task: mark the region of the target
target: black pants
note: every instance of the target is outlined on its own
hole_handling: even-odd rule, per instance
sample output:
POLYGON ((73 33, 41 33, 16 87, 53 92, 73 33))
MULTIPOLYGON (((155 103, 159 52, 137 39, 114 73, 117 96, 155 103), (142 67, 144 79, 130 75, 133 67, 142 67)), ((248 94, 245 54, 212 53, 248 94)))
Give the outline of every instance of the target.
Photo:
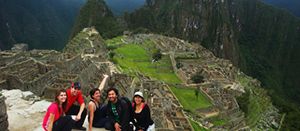
MULTIPOLYGON (((80 109, 80 106, 76 105, 72 105, 68 111, 65 113, 68 115, 77 115, 80 109)), ((78 122, 77 120, 74 126, 77 127, 82 127, 83 124, 87 114, 87 110, 85 108, 81 115, 81 118, 78 122)))
MULTIPOLYGON (((112 122, 111 118, 108 118, 107 121, 106 121, 104 126, 106 130, 115 131, 115 129, 113 121, 112 122)), ((124 131, 133 131, 133 126, 128 123, 127 125, 121 125, 120 123, 121 127, 121 130, 124 131)))
POLYGON ((109 129, 107 128, 111 126, 110 125, 106 125, 106 124, 110 124, 106 122, 110 120, 107 118, 101 118, 96 121, 94 121, 92 126, 98 128, 104 128, 109 129))
POLYGON ((112 118, 107 118, 106 123, 105 121, 104 127, 106 130, 115 131, 114 124, 112 120, 110 119, 112 118))
POLYGON ((75 122, 71 117, 72 116, 70 116, 66 115, 68 116, 63 116, 59 118, 59 119, 54 122, 53 127, 53 131, 71 131, 73 126, 74 126, 75 122))
POLYGON ((109 130, 105 124, 110 120, 106 115, 107 107, 108 106, 104 105, 101 106, 99 111, 97 110, 95 110, 99 112, 97 114, 93 114, 95 115, 94 118, 93 123, 93 127, 100 128, 107 128, 105 129, 109 130))

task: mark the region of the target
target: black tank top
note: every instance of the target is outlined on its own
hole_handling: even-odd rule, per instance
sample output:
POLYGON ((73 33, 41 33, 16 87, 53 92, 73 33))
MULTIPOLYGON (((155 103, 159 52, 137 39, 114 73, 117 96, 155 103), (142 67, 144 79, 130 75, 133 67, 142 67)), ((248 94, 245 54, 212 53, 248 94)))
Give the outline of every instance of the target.
POLYGON ((102 118, 104 117, 102 116, 106 113, 105 112, 104 113, 102 109, 101 111, 101 107, 99 103, 98 102, 98 107, 96 103, 96 102, 91 100, 91 102, 93 102, 95 104, 96 108, 94 112, 94 116, 93 123, 96 123, 98 121, 102 118))

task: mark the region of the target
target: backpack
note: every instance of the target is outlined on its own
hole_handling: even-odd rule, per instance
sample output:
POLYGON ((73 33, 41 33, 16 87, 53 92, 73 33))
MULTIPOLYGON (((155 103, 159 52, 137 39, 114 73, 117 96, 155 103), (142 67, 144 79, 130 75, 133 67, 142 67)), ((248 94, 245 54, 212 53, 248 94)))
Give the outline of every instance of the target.
POLYGON ((121 97, 120 100, 125 103, 126 103, 128 107, 129 117, 130 122, 134 122, 133 111, 134 113, 131 101, 126 97, 121 97))

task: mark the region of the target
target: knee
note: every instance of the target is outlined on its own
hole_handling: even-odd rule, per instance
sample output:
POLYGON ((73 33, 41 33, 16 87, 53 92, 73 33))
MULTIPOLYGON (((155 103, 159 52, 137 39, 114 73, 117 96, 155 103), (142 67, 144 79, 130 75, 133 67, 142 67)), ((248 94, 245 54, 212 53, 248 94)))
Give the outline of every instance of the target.
POLYGON ((104 128, 107 130, 114 130, 114 127, 112 122, 108 121, 107 120, 104 124, 104 128))

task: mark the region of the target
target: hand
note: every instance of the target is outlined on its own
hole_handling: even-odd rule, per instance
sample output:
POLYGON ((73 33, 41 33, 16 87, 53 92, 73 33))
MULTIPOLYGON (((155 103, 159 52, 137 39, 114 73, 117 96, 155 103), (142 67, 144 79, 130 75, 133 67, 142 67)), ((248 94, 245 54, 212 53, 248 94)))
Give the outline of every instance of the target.
POLYGON ((110 77, 106 74, 103 74, 104 78, 110 77))
POLYGON ((117 123, 114 124, 115 130, 116 131, 121 131, 121 126, 117 123))
POLYGON ((79 121, 81 118, 81 114, 78 114, 76 117, 75 121, 79 121))

